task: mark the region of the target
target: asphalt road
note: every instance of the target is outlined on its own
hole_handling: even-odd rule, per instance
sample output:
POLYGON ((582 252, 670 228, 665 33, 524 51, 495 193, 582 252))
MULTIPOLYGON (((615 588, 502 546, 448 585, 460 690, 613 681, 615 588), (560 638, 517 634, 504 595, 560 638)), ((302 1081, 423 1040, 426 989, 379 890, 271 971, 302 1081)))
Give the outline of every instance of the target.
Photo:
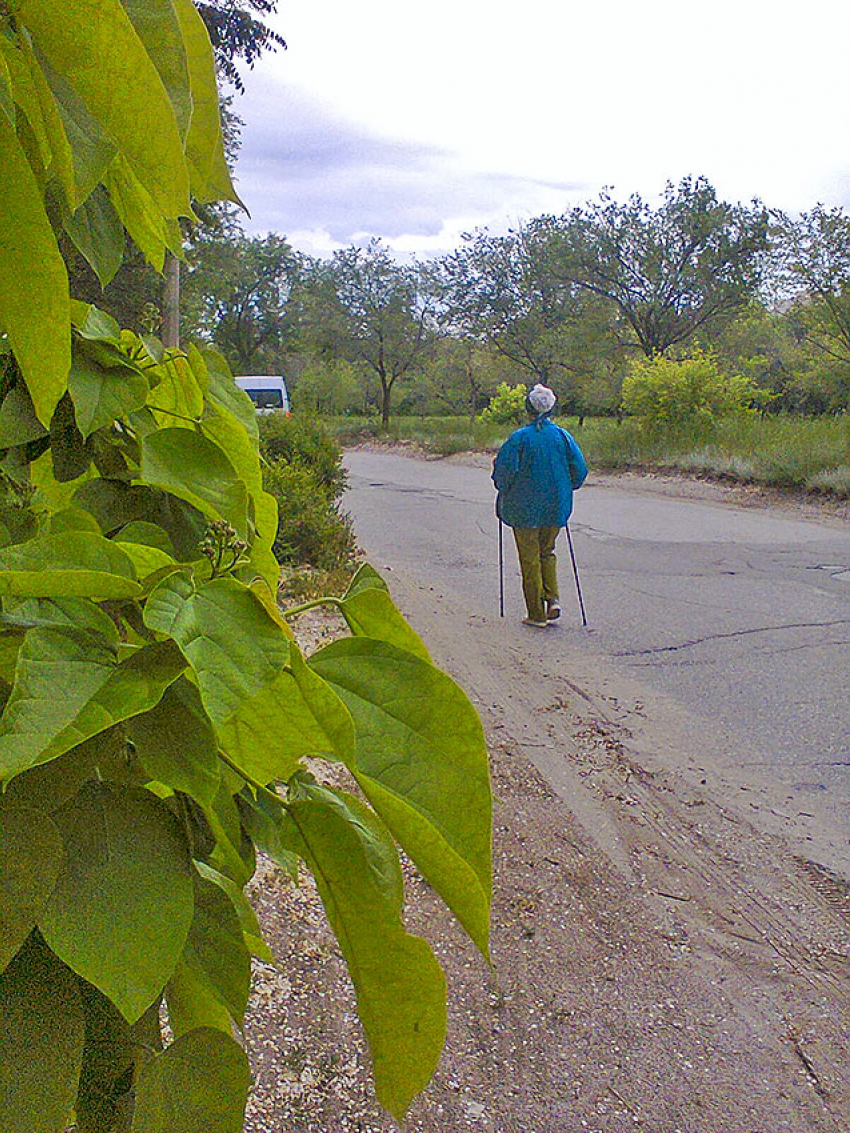
POLYGON ((776 833, 791 833, 810 854, 850 878, 850 530, 767 509, 734 506, 721 502, 669 497, 618 484, 615 479, 588 483, 577 495, 571 527, 590 626, 582 630, 566 543, 560 541, 559 568, 564 616, 557 626, 541 631, 518 625, 524 612, 512 538, 505 532, 506 623, 498 623, 498 544, 489 469, 442 461, 425 461, 388 453, 353 451, 345 457, 351 482, 344 504, 354 519, 358 539, 371 561, 459 602, 471 618, 495 619, 494 632, 508 623, 521 647, 561 664, 572 680, 604 686, 608 700, 629 719, 646 723, 645 740, 681 759, 695 777, 715 773, 755 809, 776 833))

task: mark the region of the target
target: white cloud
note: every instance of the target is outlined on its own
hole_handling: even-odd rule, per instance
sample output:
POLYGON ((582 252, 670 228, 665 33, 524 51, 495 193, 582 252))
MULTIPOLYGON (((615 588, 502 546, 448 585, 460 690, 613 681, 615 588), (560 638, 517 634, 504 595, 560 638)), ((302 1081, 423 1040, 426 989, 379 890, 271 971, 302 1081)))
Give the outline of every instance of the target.
POLYGON ((357 232, 381 235, 401 251, 433 252, 475 224, 507 225, 516 217, 567 207, 610 184, 619 197, 637 191, 651 197, 685 174, 705 174, 728 200, 760 198, 790 210, 850 199, 844 154, 848 127, 845 54, 850 18, 845 0, 810 0, 805 8, 756 0, 717 0, 710 6, 660 0, 559 4, 552 0, 528 0, 518 9, 495 8, 484 0, 438 0, 417 9, 393 0, 326 1, 323 5, 283 3, 276 24, 289 43, 288 51, 265 57, 246 79, 248 93, 235 108, 246 121, 239 187, 251 207, 254 229, 308 234, 315 248, 347 244, 357 232))

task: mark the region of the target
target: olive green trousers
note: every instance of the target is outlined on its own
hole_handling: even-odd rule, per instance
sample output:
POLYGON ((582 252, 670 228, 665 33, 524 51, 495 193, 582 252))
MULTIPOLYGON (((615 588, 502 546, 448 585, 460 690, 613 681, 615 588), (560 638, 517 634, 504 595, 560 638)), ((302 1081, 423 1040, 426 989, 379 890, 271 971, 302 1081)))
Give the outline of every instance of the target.
POLYGON ((529 618, 538 621, 546 621, 546 602, 554 602, 558 600, 557 562, 554 548, 560 527, 540 527, 536 528, 512 528, 521 570, 523 592, 529 618))

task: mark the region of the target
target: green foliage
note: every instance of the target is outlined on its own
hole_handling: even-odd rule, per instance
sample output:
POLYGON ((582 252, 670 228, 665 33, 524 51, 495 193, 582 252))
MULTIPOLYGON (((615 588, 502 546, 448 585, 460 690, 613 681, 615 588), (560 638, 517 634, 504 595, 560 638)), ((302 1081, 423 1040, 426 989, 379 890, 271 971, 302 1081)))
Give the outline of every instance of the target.
POLYGON ((345 563, 354 553, 354 539, 350 521, 339 511, 319 477, 310 466, 297 462, 290 464, 282 460, 271 460, 263 470, 265 488, 277 501, 281 525, 274 546, 275 555, 281 563, 307 564, 329 571, 345 563))
POLYGON ((495 425, 508 425, 519 426, 527 419, 526 404, 527 388, 523 385, 517 385, 512 387, 504 381, 497 388, 488 405, 479 416, 479 420, 483 423, 495 425))
POLYGON ((303 412, 297 412, 288 416, 278 413, 261 416, 258 421, 261 453, 268 460, 305 465, 310 469, 330 499, 337 499, 345 489, 347 483, 346 474, 342 464, 341 448, 326 425, 321 421, 303 412))
POLYGON ((624 410, 639 419, 647 428, 654 429, 689 425, 709 427, 719 418, 742 413, 753 403, 759 392, 752 379, 740 375, 728 376, 722 374, 714 354, 695 350, 689 358, 675 360, 661 356, 639 360, 633 363, 623 383, 622 401, 624 410))
MULTIPOLYGON (((313 871, 350 968, 373 1057, 377 1096, 398 1117, 433 1074, 445 1033, 445 981, 427 942, 406 932, 397 845, 404 846, 482 949, 486 951, 490 895, 490 791, 481 723, 464 694, 436 669, 374 572, 364 568, 337 605, 354 636, 312 659, 303 657, 277 604, 277 507, 264 485, 254 409, 215 352, 165 350, 153 337, 139 338, 70 294, 53 224, 59 226, 105 277, 113 269, 121 227, 155 265, 180 244, 178 217, 190 215, 189 200, 233 195, 223 162, 210 43, 191 0, 22 0, 1 13, 0 146, 7 171, 0 251, 0 698, 0 1124, 5 1133, 117 1133, 239 1133, 250 1079, 245 1055, 230 1034, 245 1012, 251 954, 269 956, 244 895, 259 847, 313 871), (367 802, 315 784, 304 763, 307 756, 344 762, 367 802), (159 1014, 167 1014, 174 1040, 163 1050, 159 1014)), ((288 476, 311 475, 313 492, 327 500, 340 484, 334 460, 318 478, 300 462, 273 464, 288 476)))

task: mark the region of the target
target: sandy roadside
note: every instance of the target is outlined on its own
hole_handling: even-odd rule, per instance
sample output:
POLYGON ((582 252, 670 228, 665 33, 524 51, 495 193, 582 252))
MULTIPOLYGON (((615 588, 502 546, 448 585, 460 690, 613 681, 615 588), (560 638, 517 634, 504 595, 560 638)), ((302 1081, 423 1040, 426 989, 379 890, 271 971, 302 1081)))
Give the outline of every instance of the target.
MULTIPOLYGON (((426 1133, 480 1130, 490 1133, 614 1133, 641 1128, 649 1133, 846 1133, 850 1128, 850 892, 840 880, 793 854, 781 839, 758 831, 725 799, 640 754, 610 704, 558 674, 527 673, 520 658, 502 656, 486 630, 399 578, 393 591, 440 663, 462 683, 478 706, 488 734, 495 790, 493 972, 466 941, 425 883, 407 870, 408 926, 430 939, 450 978, 450 1026, 446 1051, 432 1085, 413 1105, 405 1128, 426 1133)), ((258 1078, 247 1127, 251 1133, 378 1133, 396 1128, 371 1097, 366 1055, 342 961, 308 880, 295 887, 274 868, 264 865, 254 888, 278 967, 258 969, 247 1041, 258 1078)), ((639 490, 728 493, 738 489, 671 477, 645 477, 639 490)), ((309 649, 338 631, 333 620, 317 613, 299 628, 309 649)), ((842 522, 842 515, 817 510, 829 522, 842 522)))

